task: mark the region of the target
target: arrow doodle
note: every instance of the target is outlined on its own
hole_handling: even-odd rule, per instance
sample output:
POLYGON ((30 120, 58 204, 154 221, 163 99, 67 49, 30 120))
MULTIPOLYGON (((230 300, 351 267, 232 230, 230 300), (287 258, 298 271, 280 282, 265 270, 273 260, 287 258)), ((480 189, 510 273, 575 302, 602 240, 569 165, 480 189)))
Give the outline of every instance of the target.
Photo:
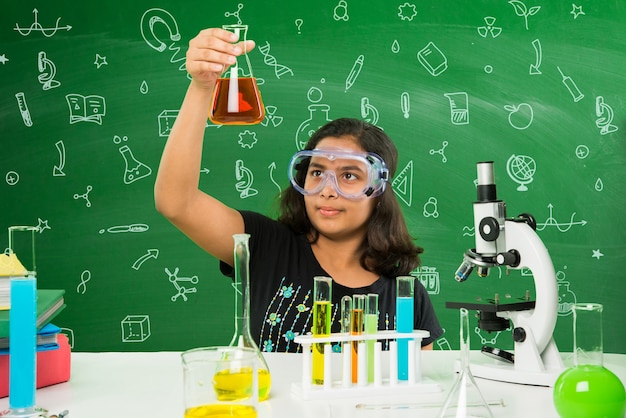
POLYGON ((159 255, 159 250, 157 249, 149 249, 146 254, 145 254, 135 261, 135 262, 132 266, 133 269, 138 270, 140 269, 144 262, 145 263, 149 258, 157 259, 159 255))
POLYGON ((65 165, 65 149, 64 144, 62 140, 58 140, 55 144, 59 154, 59 164, 54 166, 53 171, 53 176, 65 176, 63 169, 65 165))

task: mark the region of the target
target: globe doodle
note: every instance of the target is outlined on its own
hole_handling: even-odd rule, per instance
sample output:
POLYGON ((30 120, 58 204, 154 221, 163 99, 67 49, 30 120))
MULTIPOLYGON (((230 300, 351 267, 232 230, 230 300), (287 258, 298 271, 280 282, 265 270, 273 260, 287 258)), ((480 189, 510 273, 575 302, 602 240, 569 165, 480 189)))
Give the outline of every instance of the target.
POLYGON ((508 175, 510 176, 512 180, 519 184, 517 191, 526 191, 529 189, 525 186, 533 181, 533 177, 536 171, 536 165, 535 160, 531 157, 523 155, 511 155, 507 161, 506 167, 508 175))

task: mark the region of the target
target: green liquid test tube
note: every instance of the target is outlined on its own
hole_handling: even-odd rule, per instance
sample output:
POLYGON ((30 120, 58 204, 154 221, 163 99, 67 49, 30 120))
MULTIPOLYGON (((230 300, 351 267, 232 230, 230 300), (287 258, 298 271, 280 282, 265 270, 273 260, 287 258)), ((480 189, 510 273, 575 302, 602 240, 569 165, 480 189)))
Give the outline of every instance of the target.
MULTIPOLYGON (((314 296, 312 335, 321 337, 330 335, 331 327, 332 278, 323 276, 316 276, 314 279, 314 296)), ((312 346, 312 380, 313 384, 324 385, 324 346, 329 343, 314 343, 312 346)))
MULTIPOLYGON (((365 334, 375 334, 378 329, 378 294, 371 293, 367 295, 365 309, 365 334)), ((367 340, 367 359, 368 383, 374 383, 374 369, 375 371, 374 362, 375 340, 367 340)))

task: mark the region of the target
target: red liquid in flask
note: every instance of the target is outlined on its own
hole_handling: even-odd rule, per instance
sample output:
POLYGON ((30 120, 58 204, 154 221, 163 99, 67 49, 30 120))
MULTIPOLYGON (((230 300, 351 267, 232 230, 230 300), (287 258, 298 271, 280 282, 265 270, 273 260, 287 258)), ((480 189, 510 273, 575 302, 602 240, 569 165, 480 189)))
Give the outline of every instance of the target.
POLYGON ((228 106, 230 82, 230 78, 222 78, 218 79, 216 84, 212 107, 208 118, 215 124, 228 124, 235 125, 258 124, 264 119, 265 112, 260 93, 257 86, 255 78, 245 77, 237 78, 238 84, 238 112, 229 112, 228 106))

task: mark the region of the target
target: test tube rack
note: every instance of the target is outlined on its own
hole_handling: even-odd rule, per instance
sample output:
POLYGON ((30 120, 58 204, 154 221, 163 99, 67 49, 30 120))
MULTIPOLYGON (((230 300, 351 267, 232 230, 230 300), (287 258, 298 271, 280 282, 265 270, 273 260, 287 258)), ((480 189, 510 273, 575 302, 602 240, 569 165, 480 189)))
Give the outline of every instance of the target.
POLYGON ((421 357, 421 340, 430 335, 428 331, 415 330, 411 333, 404 333, 393 331, 379 331, 375 333, 354 335, 347 333, 335 333, 325 336, 302 335, 295 337, 294 341, 302 345, 302 377, 301 382, 292 383, 292 393, 295 397, 305 400, 340 399, 351 397, 367 397, 393 394, 400 395, 423 393, 436 393, 442 390, 438 383, 422 376, 421 357), (312 361, 311 344, 324 344, 324 384, 312 384, 312 361), (398 380, 398 354, 397 339, 408 339, 408 380, 398 380), (333 353, 332 349, 333 343, 341 343, 342 347, 355 341, 358 342, 358 358, 357 383, 352 383, 352 362, 350 349, 342 349, 341 353, 333 353), (368 382, 368 362, 366 344, 367 340, 375 340, 373 365, 374 371, 374 382, 368 382), (382 340, 389 340, 388 367, 384 377, 383 369, 382 340), (334 365, 341 364, 341 373, 339 377, 333 375, 334 365))

